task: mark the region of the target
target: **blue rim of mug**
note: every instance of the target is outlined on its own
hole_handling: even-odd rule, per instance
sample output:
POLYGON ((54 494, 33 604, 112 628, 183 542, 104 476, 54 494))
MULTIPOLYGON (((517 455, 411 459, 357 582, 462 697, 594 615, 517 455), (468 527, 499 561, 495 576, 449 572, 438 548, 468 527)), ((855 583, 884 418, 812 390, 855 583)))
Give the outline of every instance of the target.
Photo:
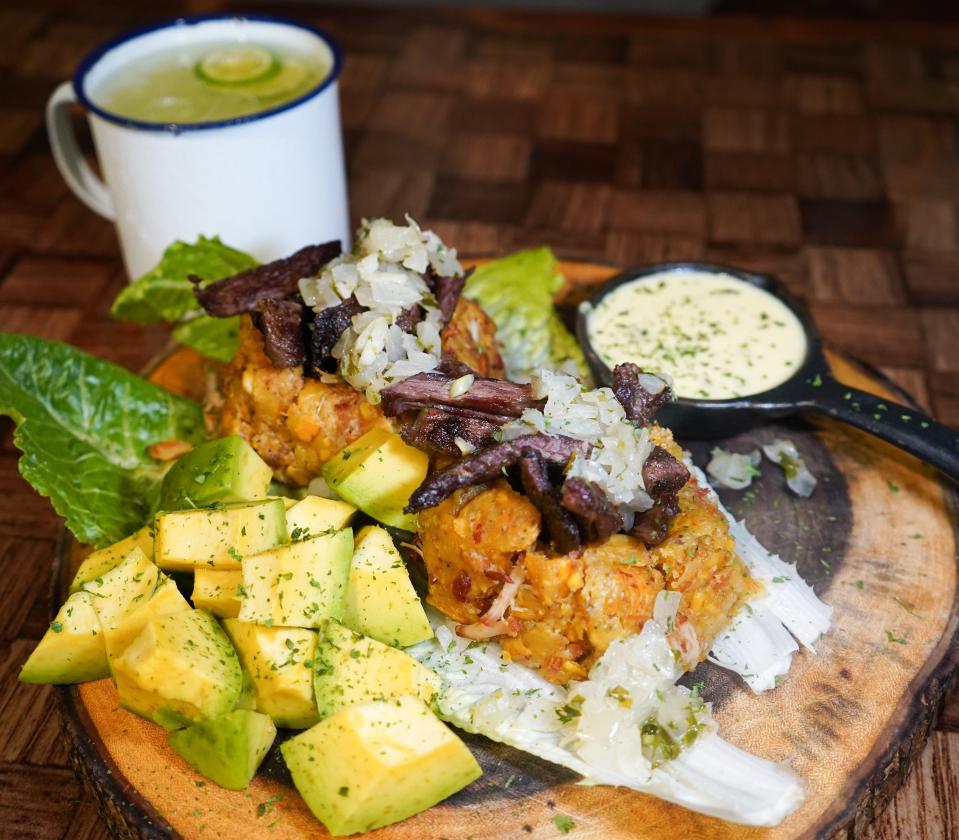
POLYGON ((79 101, 86 109, 115 124, 131 128, 175 134, 234 126, 258 121, 292 109, 318 95, 338 80, 342 66, 342 51, 337 41, 325 31, 310 24, 270 15, 227 13, 185 16, 132 30, 102 44, 86 56, 77 67, 72 80, 75 93, 79 101), (85 84, 86 77, 95 65, 108 53, 128 42, 161 30, 182 26, 192 26, 209 22, 237 20, 281 25, 307 31, 319 37, 331 50, 333 62, 329 72, 320 83, 295 99, 270 109, 228 119, 191 123, 174 123, 152 122, 123 117, 96 104, 86 93, 85 84))

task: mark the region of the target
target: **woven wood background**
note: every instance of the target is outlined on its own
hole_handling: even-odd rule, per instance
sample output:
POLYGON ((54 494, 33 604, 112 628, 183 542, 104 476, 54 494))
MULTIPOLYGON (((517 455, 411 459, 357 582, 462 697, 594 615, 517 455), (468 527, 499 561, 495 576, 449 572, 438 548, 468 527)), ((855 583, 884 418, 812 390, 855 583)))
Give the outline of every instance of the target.
MULTIPOLYGON (((827 340, 881 369, 946 424, 959 425, 959 27, 736 18, 681 20, 468 11, 279 7, 268 7, 322 24, 342 42, 347 56, 341 89, 353 215, 413 215, 467 254, 488 254, 548 242, 561 256, 628 263, 683 258, 712 260, 777 273, 809 304, 827 340)), ((164 344, 164 333, 109 321, 108 305, 124 282, 112 228, 69 195, 50 159, 42 121, 44 99, 91 47, 128 27, 180 13, 221 8, 219 3, 32 2, 4 0, 0 15, 0 328, 64 340, 137 370, 164 344)), ((49 566, 60 521, 18 476, 9 423, 0 420, 0 837, 97 838, 109 836, 66 765, 50 691, 15 682, 19 666, 47 625, 49 566)), ((959 837, 959 734, 936 733, 904 790, 871 830, 873 839, 959 837)), ((944 723, 959 721, 959 713, 947 708, 944 723)))

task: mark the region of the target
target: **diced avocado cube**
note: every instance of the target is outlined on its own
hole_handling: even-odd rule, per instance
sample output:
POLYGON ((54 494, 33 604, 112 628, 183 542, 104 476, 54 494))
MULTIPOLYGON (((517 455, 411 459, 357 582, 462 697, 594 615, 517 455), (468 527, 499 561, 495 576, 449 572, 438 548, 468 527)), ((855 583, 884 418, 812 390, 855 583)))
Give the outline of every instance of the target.
POLYGON ((356 508, 348 503, 338 500, 333 500, 317 496, 308 496, 288 509, 286 515, 287 530, 293 542, 319 535, 330 530, 338 530, 345 527, 356 512, 356 508))
POLYGON ((244 558, 242 568, 244 593, 238 616, 239 620, 275 626, 298 627, 319 627, 326 618, 342 616, 353 547, 352 530, 347 528, 283 546, 244 558))
POLYGON ((69 590, 70 594, 82 590, 84 584, 104 575, 119 564, 136 547, 140 548, 148 559, 153 560, 154 544, 152 527, 145 526, 133 534, 110 546, 93 552, 84 559, 77 571, 69 590))
POLYGON ((406 819, 444 800, 482 775, 482 770, 464 743, 417 698, 404 697, 389 701, 375 701, 344 710, 281 744, 281 751, 295 785, 313 813, 335 837, 368 831, 406 819))
MULTIPOLYGON (((243 669, 243 679, 241 693, 240 697, 236 705, 236 709, 240 709, 254 711, 256 710, 256 701, 254 685, 248 673, 243 669)), ((240 656, 241 668, 244 660, 240 656)), ((239 657, 239 650, 237 652, 239 657)))
POLYGON ((409 531, 416 529, 416 516, 402 512, 411 494, 426 478, 429 462, 427 454, 405 443, 399 435, 383 428, 375 428, 336 455, 323 466, 322 473, 330 488, 343 498, 383 524, 409 531))
POLYGON ((277 729, 269 716, 253 711, 235 710, 219 717, 198 722, 187 728, 169 734, 170 746, 200 773, 222 787, 233 790, 241 790, 247 787, 273 743, 277 729))
POLYGON ((243 438, 234 435, 201 444, 178 459, 167 473, 162 482, 160 508, 168 511, 209 506, 218 502, 227 503, 251 501, 266 498, 273 471, 243 438))
POLYGON ((331 620, 321 632, 314 662, 314 687, 317 710, 322 719, 350 706, 375 700, 389 699, 405 695, 414 696, 429 704, 441 686, 441 680, 435 673, 404 652, 354 632, 331 620))
POLYGON ((268 627, 226 618, 223 625, 237 652, 245 675, 252 683, 256 710, 270 716, 278 726, 289 728, 305 728, 317 722, 318 718, 313 690, 313 662, 315 658, 317 638, 316 631, 307 629, 268 627))
POLYGON ((160 573, 158 569, 138 547, 134 547, 121 563, 101 576, 84 584, 83 589, 94 597, 93 604, 101 624, 105 627, 114 627, 141 602, 151 597, 158 582, 160 573))
POLYGON ((201 611, 192 610, 187 612, 156 616, 147 621, 139 636, 111 663, 121 706, 169 729, 179 728, 197 721, 216 717, 233 710, 241 694, 242 676, 239 660, 228 638, 212 616, 201 611))
POLYGON ((191 610, 190 605, 180 592, 174 581, 160 573, 152 595, 144 597, 136 596, 125 614, 116 618, 114 623, 101 623, 108 658, 111 662, 124 651, 140 633, 147 622, 155 616, 187 611, 191 610))
POLYGON ((71 684, 95 680, 108 676, 109 671, 104 643, 99 620, 93 605, 94 597, 86 592, 78 592, 71 595, 60 609, 50 627, 23 666, 19 676, 20 682, 40 684, 71 684))
POLYGON ((179 571, 190 571, 203 566, 220 570, 239 570, 243 557, 270 549, 287 541, 284 504, 279 498, 220 508, 175 511, 157 514, 156 521, 155 561, 161 569, 179 571))
POLYGON ((356 535, 342 622, 346 627, 385 643, 398 647, 406 647, 433 637, 433 632, 420 599, 411 583, 407 569, 388 532, 378 526, 367 526, 356 535))
POLYGON ((242 595, 242 570, 221 570, 202 567, 197 567, 194 574, 194 584, 191 598, 196 609, 201 609, 221 618, 235 618, 239 613, 242 595))

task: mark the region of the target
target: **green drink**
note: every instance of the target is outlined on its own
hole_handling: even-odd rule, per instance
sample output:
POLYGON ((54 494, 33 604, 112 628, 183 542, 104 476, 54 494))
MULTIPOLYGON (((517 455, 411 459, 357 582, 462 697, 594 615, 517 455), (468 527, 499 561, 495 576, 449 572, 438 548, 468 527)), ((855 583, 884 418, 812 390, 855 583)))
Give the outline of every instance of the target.
POLYGON ((165 124, 186 124, 229 120, 271 109, 296 99, 320 84, 330 70, 317 56, 263 44, 241 43, 209 43, 162 51, 128 63, 103 80, 93 98, 104 109, 125 118, 165 124))

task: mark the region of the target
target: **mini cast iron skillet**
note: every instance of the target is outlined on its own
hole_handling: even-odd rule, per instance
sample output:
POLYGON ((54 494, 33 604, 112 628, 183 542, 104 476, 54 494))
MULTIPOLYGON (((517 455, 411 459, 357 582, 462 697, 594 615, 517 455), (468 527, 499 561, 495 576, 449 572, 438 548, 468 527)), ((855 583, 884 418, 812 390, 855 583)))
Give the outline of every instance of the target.
POLYGON ((813 412, 836 418, 879 437, 929 463, 955 482, 959 483, 959 433, 912 409, 846 386, 836 380, 823 353, 821 339, 809 315, 775 278, 713 264, 674 262, 630 268, 610 280, 578 308, 576 319, 576 333, 597 382, 608 386, 612 381, 612 372, 595 351, 589 337, 588 320, 593 307, 608 293, 619 286, 658 273, 685 270, 729 275, 752 284, 778 298, 798 317, 805 331, 807 346, 806 357, 797 371, 782 384, 760 393, 729 399, 707 399, 677 398, 659 412, 657 419, 681 437, 710 438, 730 436, 769 419, 804 412, 813 412))

